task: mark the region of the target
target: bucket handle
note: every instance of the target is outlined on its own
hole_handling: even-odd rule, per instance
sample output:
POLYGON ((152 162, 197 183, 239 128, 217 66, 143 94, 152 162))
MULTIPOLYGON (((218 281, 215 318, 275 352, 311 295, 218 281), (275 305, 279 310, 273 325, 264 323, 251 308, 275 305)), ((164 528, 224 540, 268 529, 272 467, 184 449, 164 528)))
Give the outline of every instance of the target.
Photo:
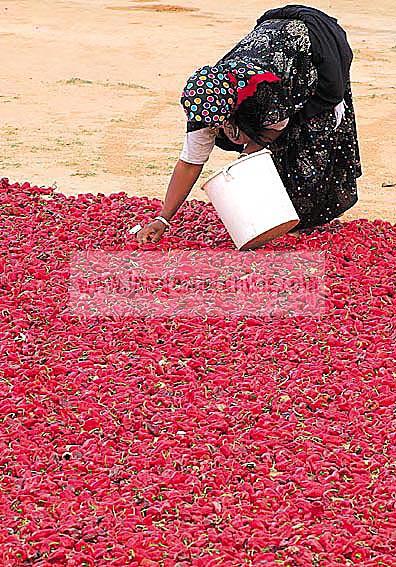
MULTIPOLYGON (((234 179, 230 172, 230 169, 242 161, 249 159, 259 152, 254 152, 250 154, 245 153, 241 153, 239 158, 237 162, 233 162, 230 164, 228 164, 222 168, 222 172, 226 180, 234 179)), ((265 153, 272 154, 272 153, 269 149, 265 148, 262 150, 260 150, 260 153, 265 153)))
POLYGON ((227 181, 228 180, 233 179, 233 177, 230 173, 230 170, 233 164, 229 164, 225 166, 224 166, 222 170, 223 175, 227 181))

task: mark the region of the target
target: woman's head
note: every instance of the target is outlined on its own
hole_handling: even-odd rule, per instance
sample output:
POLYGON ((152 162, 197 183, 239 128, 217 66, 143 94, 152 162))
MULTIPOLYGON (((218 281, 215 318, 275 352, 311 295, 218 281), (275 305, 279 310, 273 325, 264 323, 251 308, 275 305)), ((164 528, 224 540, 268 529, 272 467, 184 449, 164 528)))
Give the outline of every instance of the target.
POLYGON ((223 125, 225 121, 231 120, 237 109, 256 92, 258 85, 265 83, 278 83, 281 79, 272 73, 263 70, 251 63, 225 62, 214 67, 206 66, 199 69, 189 78, 182 94, 181 103, 185 111, 189 123, 193 129, 223 125))

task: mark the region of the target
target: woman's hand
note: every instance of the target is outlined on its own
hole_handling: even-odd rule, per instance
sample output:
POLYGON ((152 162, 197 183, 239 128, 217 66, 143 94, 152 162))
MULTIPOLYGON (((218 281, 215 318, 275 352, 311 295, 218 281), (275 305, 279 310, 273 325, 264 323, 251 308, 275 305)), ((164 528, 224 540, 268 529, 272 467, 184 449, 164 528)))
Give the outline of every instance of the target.
POLYGON ((167 227, 164 223, 158 220, 155 220, 144 226, 137 234, 136 237, 139 243, 140 244, 144 244, 148 242, 157 243, 161 238, 167 227))
POLYGON ((250 138, 243 150, 242 155, 255 153, 263 149, 265 145, 275 141, 280 137, 284 130, 284 127, 282 130, 268 129, 263 129, 261 135, 263 145, 259 145, 250 138))
POLYGON ((242 153, 242 155, 247 154, 255 153, 262 150, 264 146, 256 144, 254 141, 250 140, 248 144, 245 147, 242 153))
MULTIPOLYGON (((187 197, 202 171, 203 165, 190 164, 183 161, 179 160, 176 165, 169 184, 163 207, 158 215, 169 221, 178 210, 187 197)), ((161 238, 167 227, 161 220, 154 220, 142 228, 136 235, 137 239, 140 244, 144 244, 148 242, 157 243, 161 238)))

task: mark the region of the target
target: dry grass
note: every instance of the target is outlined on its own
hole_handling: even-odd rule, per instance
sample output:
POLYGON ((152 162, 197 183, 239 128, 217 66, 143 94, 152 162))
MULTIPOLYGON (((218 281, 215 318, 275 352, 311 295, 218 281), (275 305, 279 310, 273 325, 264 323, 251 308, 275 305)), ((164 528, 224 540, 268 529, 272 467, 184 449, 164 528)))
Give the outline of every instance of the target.
POLYGON ((137 5, 127 6, 108 6, 107 8, 111 10, 120 11, 141 11, 164 12, 171 12, 175 13, 188 12, 195 12, 199 9, 188 7, 175 5, 163 4, 146 4, 142 6, 137 5))

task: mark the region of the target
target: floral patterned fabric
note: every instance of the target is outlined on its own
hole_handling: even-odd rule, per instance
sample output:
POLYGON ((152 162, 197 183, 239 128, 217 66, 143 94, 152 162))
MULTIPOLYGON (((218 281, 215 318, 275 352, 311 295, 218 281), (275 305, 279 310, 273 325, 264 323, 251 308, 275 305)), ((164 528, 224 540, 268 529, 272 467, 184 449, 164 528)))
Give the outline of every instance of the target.
POLYGON ((304 23, 296 20, 269 20, 256 27, 220 60, 218 64, 227 64, 236 60, 243 64, 250 62, 273 73, 281 79, 280 83, 259 85, 254 96, 243 102, 235 114, 241 116, 252 110, 257 123, 256 127, 279 122, 301 110, 308 100, 314 94, 317 81, 317 71, 312 62, 311 45, 307 28, 304 23))

